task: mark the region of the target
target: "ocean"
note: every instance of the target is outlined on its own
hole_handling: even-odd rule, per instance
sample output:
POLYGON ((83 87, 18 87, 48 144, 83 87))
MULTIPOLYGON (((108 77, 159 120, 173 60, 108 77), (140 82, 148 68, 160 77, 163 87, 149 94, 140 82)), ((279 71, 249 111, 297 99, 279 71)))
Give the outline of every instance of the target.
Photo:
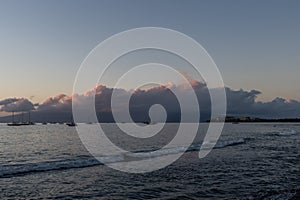
MULTIPOLYGON (((28 126, 10 127, 5 124, 0 124, 0 199, 7 199, 292 199, 296 192, 300 187, 300 124, 256 123, 226 124, 220 138, 215 147, 205 158, 199 159, 198 155, 202 137, 208 125, 203 122, 200 126, 198 136, 190 147, 177 161, 166 167, 152 172, 136 174, 117 171, 96 160, 86 149, 79 138, 75 127, 71 127, 61 124, 55 124, 28 126)), ((112 139, 116 145, 131 151, 138 152, 141 158, 146 159, 153 156, 163 158, 169 154, 179 153, 185 144, 179 144, 166 151, 160 151, 158 149, 174 137, 178 124, 167 124, 168 128, 161 131, 160 138, 135 141, 122 135, 115 124, 101 124, 107 132, 108 137, 112 139), (155 155, 151 154, 152 150, 157 150, 155 155)), ((111 157, 106 157, 109 162, 127 162, 126 159, 115 159, 116 154, 111 157)), ((79 124, 79 126, 96 126, 96 124, 79 124)))

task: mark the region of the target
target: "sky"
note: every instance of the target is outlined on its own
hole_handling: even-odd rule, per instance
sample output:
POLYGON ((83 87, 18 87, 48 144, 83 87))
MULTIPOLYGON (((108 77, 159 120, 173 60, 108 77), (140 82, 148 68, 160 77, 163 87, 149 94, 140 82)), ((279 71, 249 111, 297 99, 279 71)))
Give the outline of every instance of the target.
POLYGON ((264 101, 271 101, 277 97, 300 101, 300 82, 298 77, 300 73, 300 1, 283 1, 269 0, 259 1, 220 1, 182 1, 154 1, 133 0, 121 1, 92 1, 64 0, 42 1, 0 0, 0 67, 1 71, 0 86, 0 99, 5 99, 10 97, 27 98, 36 104, 45 101, 48 97, 63 93, 63 94, 71 95, 75 77, 81 63, 91 50, 102 41, 114 34, 130 29, 140 27, 162 27, 177 30, 193 38, 205 48, 218 66, 227 87, 237 90, 241 88, 250 91, 255 89, 261 92, 257 100, 264 101))

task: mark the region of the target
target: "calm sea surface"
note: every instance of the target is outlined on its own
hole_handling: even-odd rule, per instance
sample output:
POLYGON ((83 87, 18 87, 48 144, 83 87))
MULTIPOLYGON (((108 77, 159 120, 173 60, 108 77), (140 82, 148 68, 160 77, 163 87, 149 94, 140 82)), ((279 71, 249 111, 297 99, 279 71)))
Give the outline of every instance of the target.
MULTIPOLYGON (((0 124, 0 199, 54 199, 143 199, 262 199, 288 199, 292 197, 296 190, 300 188, 300 124, 226 124, 221 136, 216 146, 208 156, 202 159, 198 158, 198 148, 201 144, 201 136, 205 131, 207 124, 201 124, 199 134, 192 147, 178 160, 166 168, 149 173, 139 174, 131 174, 117 171, 102 164, 90 155, 81 142, 75 128, 64 125, 43 125, 12 127, 0 124)), ((172 139, 179 124, 169 124, 160 134, 160 138, 148 139, 144 142, 123 136, 114 124, 102 124, 108 135, 115 144, 127 150, 139 152, 146 158, 152 150, 158 149, 172 139)), ((186 144, 178 144, 178 147, 171 148, 170 153, 176 153, 180 151, 180 146, 186 144)), ((111 162, 114 162, 115 158, 111 156, 111 162)), ((155 155, 163 157, 164 153, 155 155)), ((81 126, 96 126, 95 124, 81 126)))

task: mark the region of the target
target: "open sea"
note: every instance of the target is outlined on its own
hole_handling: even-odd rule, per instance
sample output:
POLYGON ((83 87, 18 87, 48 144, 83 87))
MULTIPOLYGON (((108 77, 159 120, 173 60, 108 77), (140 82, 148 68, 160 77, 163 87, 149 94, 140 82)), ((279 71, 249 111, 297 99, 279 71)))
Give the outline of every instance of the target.
MULTIPOLYGON (((208 156, 202 159, 197 158, 201 144, 201 132, 205 132, 207 124, 200 124, 199 137, 182 157, 172 164, 162 169, 148 173, 132 174, 118 171, 108 167, 92 157, 81 142, 75 128, 60 124, 55 124, 28 126, 10 127, 5 124, 0 124, 0 199, 297 199, 296 194, 300 187, 300 124, 256 123, 226 124, 219 140, 215 147, 208 156)), ((120 131, 115 124, 100 124, 107 130, 106 134, 118 145, 131 151, 140 152, 140 156, 146 159, 150 156, 164 157, 167 153, 174 154, 179 153, 183 144, 179 144, 168 151, 152 155, 151 151, 159 148, 169 141, 174 135, 178 124, 167 124, 168 128, 163 130, 158 141, 147 140, 148 143, 127 141, 126 137, 120 136, 120 131)), ((108 158, 109 162, 121 162, 113 157, 108 158)), ((78 126, 96 126, 96 124, 82 124, 78 126)))

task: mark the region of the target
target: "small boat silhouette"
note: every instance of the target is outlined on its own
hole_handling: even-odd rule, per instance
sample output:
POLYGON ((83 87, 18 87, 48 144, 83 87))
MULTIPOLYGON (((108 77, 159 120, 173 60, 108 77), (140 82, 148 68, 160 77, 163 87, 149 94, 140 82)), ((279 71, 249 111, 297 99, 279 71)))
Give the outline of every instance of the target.
POLYGON ((30 111, 28 111, 29 119, 28 117, 28 122, 24 122, 23 119, 23 112, 22 115, 22 122, 15 122, 14 117, 14 112, 12 112, 12 121, 11 123, 7 123, 8 126, 22 126, 31 125, 35 125, 35 123, 31 121, 30 115, 30 111))
POLYGON ((66 125, 72 127, 72 126, 76 126, 78 125, 74 122, 68 122, 70 123, 66 123, 66 125))

